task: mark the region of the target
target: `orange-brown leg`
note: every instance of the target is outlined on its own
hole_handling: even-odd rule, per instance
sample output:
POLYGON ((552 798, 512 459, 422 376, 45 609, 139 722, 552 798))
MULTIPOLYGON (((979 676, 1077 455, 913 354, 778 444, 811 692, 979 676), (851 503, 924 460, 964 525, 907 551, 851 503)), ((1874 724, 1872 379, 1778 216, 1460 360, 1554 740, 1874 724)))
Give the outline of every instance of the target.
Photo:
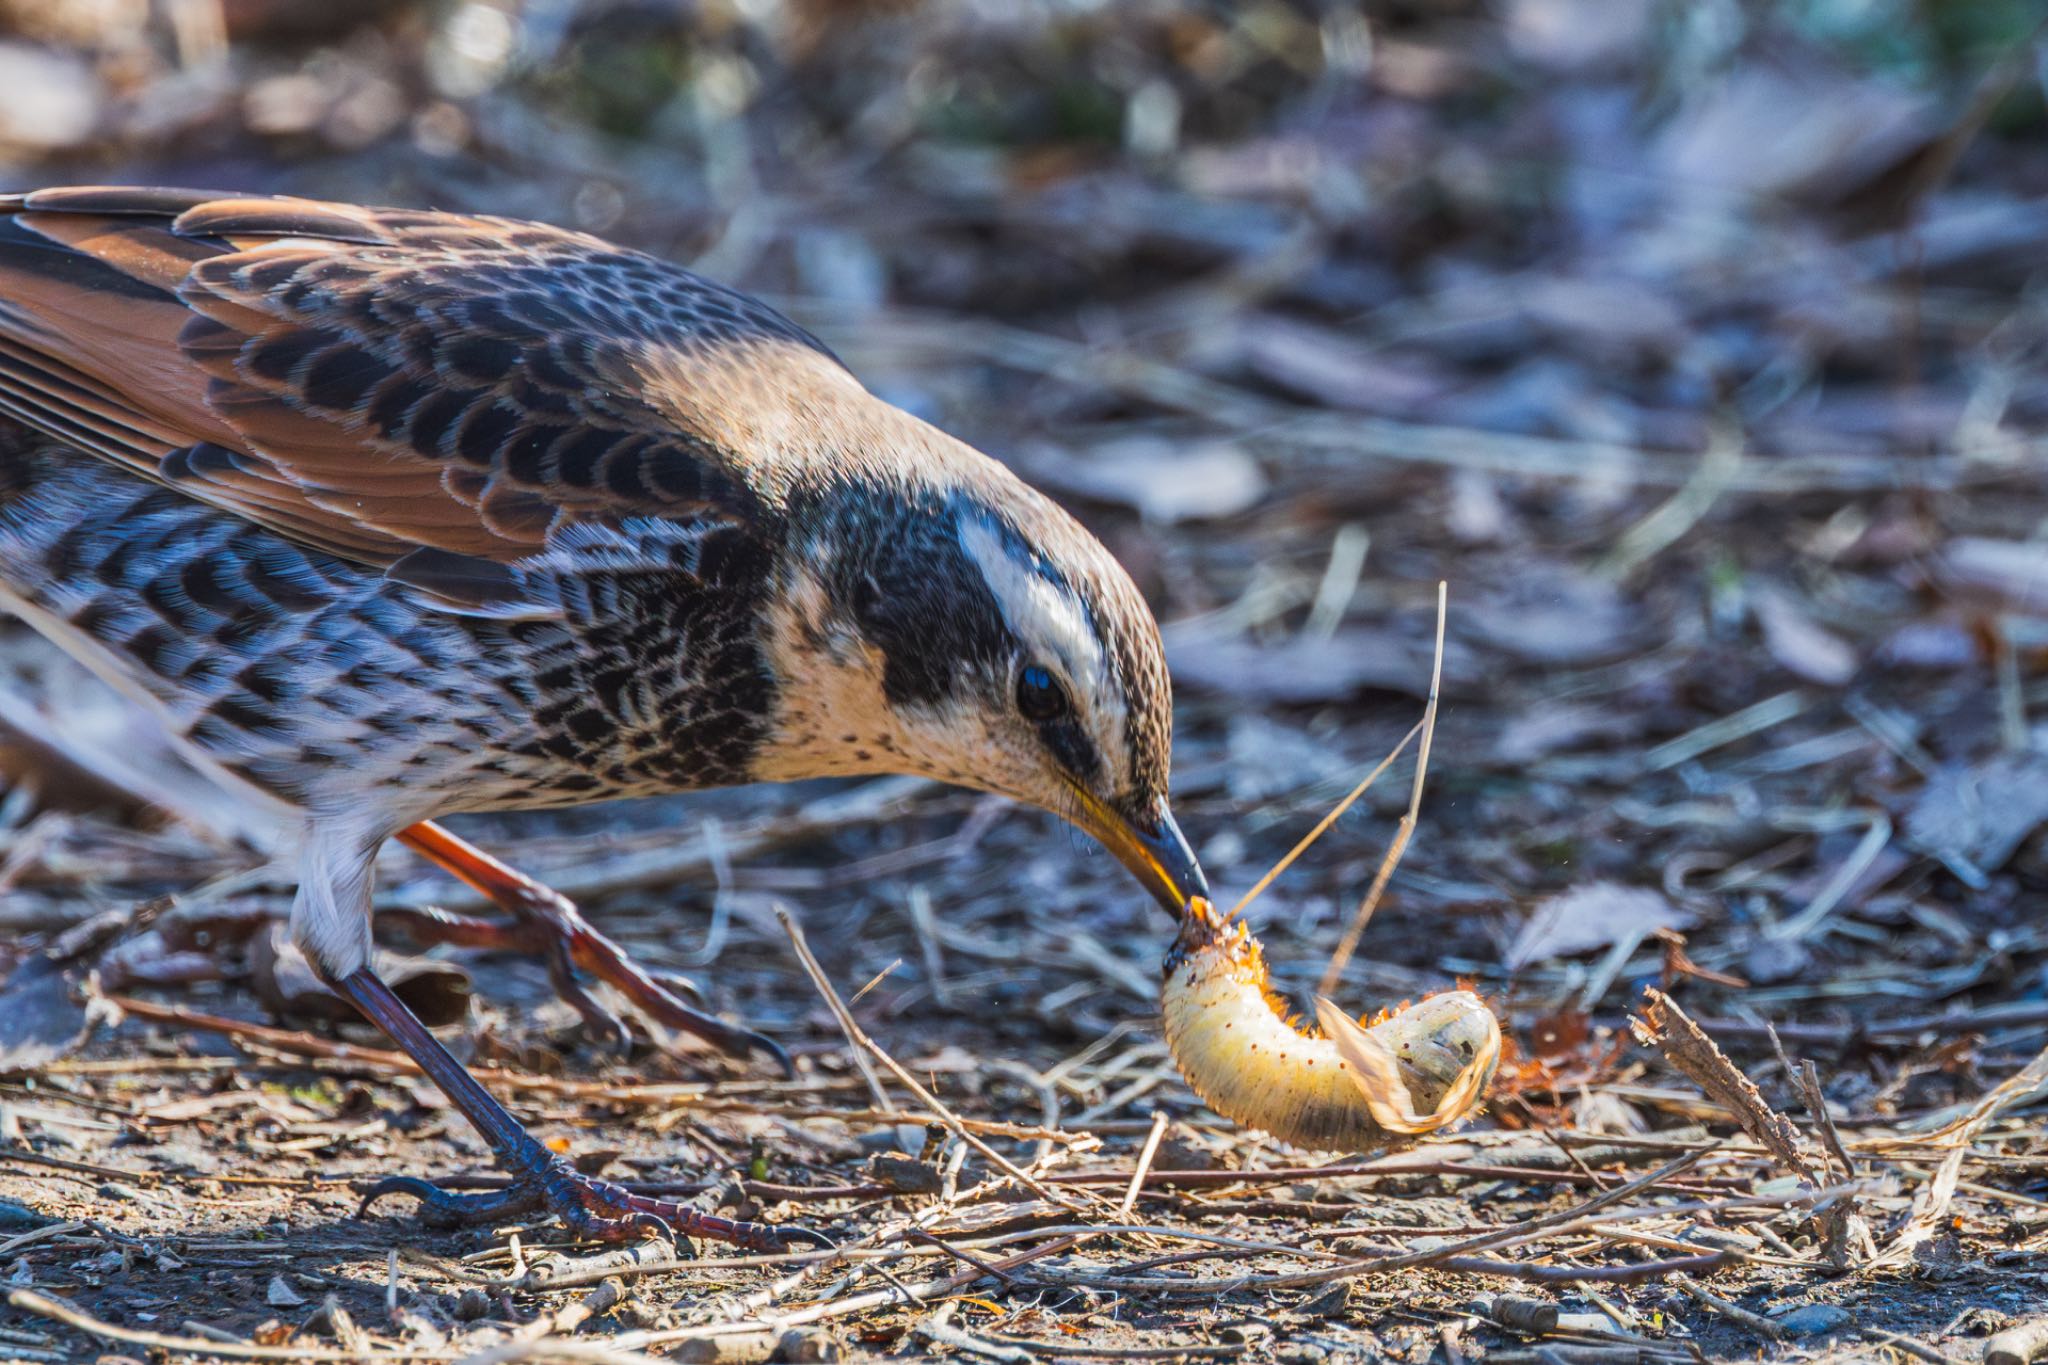
POLYGON ((692 1033, 733 1056, 765 1055, 791 1073, 787 1053, 764 1035, 726 1023, 678 998, 696 989, 679 978, 649 974, 616 944, 589 924, 570 900, 429 821, 401 831, 400 841, 490 899, 512 917, 510 921, 485 920, 436 910, 388 909, 377 916, 384 923, 398 922, 417 941, 523 952, 543 956, 556 989, 597 1033, 623 1041, 624 1025, 583 987, 576 977, 578 969, 612 986, 636 1007, 665 1026, 692 1033))

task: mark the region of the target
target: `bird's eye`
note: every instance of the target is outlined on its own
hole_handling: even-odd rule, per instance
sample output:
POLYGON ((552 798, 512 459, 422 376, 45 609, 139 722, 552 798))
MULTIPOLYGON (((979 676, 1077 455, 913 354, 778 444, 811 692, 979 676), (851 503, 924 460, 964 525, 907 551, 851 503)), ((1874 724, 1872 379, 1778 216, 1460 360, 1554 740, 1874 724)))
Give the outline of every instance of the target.
POLYGON ((1026 719, 1036 723, 1043 723, 1067 714, 1071 708, 1066 692, 1058 681, 1042 666, 1028 665, 1019 673, 1016 693, 1018 710, 1026 719))

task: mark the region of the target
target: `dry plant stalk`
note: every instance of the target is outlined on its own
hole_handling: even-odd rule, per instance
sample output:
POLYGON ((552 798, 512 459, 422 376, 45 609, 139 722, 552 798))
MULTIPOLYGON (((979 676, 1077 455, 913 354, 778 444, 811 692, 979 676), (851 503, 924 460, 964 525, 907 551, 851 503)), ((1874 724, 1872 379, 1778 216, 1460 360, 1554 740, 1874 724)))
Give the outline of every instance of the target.
POLYGON ((1671 1064, 1700 1087, 1707 1096, 1734 1114, 1745 1132, 1774 1155, 1788 1171, 1816 1188, 1826 1183, 1800 1148, 1798 1131, 1791 1121, 1770 1106, 1756 1086, 1673 1000, 1655 988, 1644 989, 1648 1004, 1641 1018, 1631 1018, 1631 1031, 1639 1044, 1657 1049, 1671 1064))
MULTIPOLYGON (((1817 1189, 1827 1185, 1827 1159, 1816 1165, 1800 1147, 1797 1127, 1764 1099, 1755 1082, 1662 990, 1645 985, 1649 1007, 1627 1025, 1639 1045, 1656 1049, 1723 1109, 1729 1109, 1746 1132, 1801 1181, 1817 1189)), ((1830 1259, 1839 1270, 1869 1262, 1877 1256, 1869 1225, 1859 1211, 1852 1188, 1815 1206, 1815 1220, 1830 1259)), ((1819 1076, 1814 1076, 1809 1104, 1817 1105, 1822 1130, 1830 1128, 1819 1076)), ((1846 1165, 1848 1152, 1838 1152, 1846 1165)))
MULTIPOLYGON (((1498 1022, 1477 995, 1461 990, 1433 997, 1367 1028, 1320 993, 1316 1004, 1320 1035, 1301 1032, 1270 990, 1262 948, 1236 915, 1325 831, 1394 759, 1390 754, 1225 915, 1200 897, 1184 908, 1179 935, 1166 960, 1162 1000, 1163 1031, 1176 1063, 1192 1088, 1219 1114, 1299 1146, 1342 1152, 1383 1148, 1456 1122, 1472 1113, 1497 1067, 1502 1046, 1498 1022)), ((1409 809, 1323 983, 1327 993, 1415 829, 1433 730, 1444 635, 1445 589, 1439 584, 1436 660, 1409 809)))
POLYGON ((1412 781, 1410 802, 1368 891, 1359 904, 1327 966, 1318 988, 1319 995, 1328 996, 1335 988, 1416 829, 1432 745, 1440 695, 1447 610, 1447 583, 1438 583, 1436 634, 1431 679, 1421 727, 1422 734, 1416 769, 1412 781))
POLYGON ((1986 1342, 1983 1355, 1984 1365, 2029 1365, 2048 1356, 2048 1318, 2040 1318, 1999 1333, 1986 1342))

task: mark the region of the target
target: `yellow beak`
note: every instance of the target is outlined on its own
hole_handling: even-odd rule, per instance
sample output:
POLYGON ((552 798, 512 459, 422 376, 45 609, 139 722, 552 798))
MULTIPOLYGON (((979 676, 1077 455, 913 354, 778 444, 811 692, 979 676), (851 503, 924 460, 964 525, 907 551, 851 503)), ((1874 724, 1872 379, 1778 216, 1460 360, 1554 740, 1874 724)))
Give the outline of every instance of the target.
POLYGON ((1073 788, 1079 802, 1082 827, 1117 858, 1169 913, 1179 917, 1192 897, 1210 895, 1206 877, 1163 797, 1150 809, 1133 816, 1122 814, 1077 784, 1073 788))

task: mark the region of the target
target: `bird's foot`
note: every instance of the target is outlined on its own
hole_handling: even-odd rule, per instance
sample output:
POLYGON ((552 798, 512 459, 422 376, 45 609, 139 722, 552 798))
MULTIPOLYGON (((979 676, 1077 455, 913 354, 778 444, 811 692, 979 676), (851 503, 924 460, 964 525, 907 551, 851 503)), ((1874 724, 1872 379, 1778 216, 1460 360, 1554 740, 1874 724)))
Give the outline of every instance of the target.
POLYGON ((701 1004, 701 992, 683 977, 646 971, 621 947, 591 925, 567 897, 503 864, 431 823, 422 823, 400 836, 408 845, 482 892, 512 916, 507 922, 463 916, 436 909, 393 909, 380 912, 380 921, 399 924, 418 942, 514 951, 542 958, 557 994, 575 1009, 595 1036, 622 1046, 629 1038, 624 1023, 582 984, 579 971, 611 986, 647 1017, 669 1028, 696 1035, 732 1057, 764 1056, 789 1075, 795 1074, 787 1054, 776 1042, 757 1032, 726 1023, 683 999, 687 995, 701 1004))
POLYGON ((357 1215, 364 1218, 377 1201, 389 1195, 411 1195, 419 1201, 421 1221, 436 1228, 474 1227, 543 1211, 554 1214, 571 1234, 586 1241, 621 1242, 655 1234, 673 1241, 685 1238, 716 1240, 756 1252, 775 1253, 798 1247, 832 1247, 830 1240, 808 1230, 725 1218, 672 1201, 636 1194, 618 1184, 579 1173, 564 1158, 547 1153, 537 1145, 534 1156, 509 1163, 526 1167, 506 1188, 475 1194, 453 1194, 418 1176, 394 1176, 381 1179, 365 1193, 357 1215))

